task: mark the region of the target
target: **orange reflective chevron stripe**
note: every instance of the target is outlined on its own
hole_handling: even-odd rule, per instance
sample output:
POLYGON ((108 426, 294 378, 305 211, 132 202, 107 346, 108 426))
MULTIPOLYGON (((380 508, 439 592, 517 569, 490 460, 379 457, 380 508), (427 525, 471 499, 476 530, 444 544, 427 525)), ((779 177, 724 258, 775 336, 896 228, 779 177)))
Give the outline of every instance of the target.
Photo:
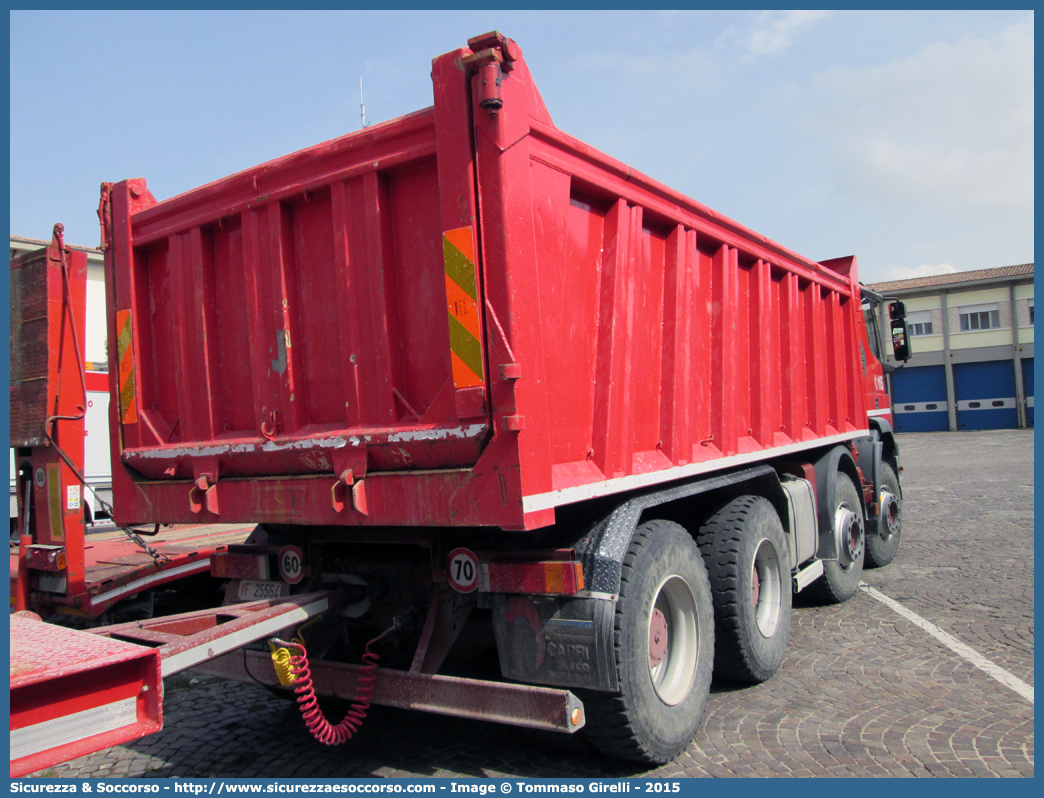
POLYGON ((452 368, 455 388, 478 387, 484 383, 478 303, 477 272, 475 265, 473 230, 468 226, 444 232, 443 241, 446 291, 452 368))
POLYGON ((64 515, 62 507, 62 491, 61 468, 60 464, 46 464, 48 514, 51 528, 50 533, 51 541, 65 541, 63 517, 64 515))
POLYGON ((132 344, 131 310, 117 311, 116 318, 118 370, 119 408, 121 423, 128 424, 137 423, 136 406, 136 398, 132 344))

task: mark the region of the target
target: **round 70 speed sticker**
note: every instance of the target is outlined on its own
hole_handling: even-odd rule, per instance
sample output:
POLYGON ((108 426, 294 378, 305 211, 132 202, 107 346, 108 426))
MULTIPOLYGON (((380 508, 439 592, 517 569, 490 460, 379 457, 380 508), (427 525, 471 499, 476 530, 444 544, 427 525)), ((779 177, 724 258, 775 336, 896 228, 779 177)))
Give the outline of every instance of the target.
POLYGON ((450 586, 459 592, 464 593, 472 592, 478 588, 478 561, 476 555, 469 549, 461 547, 450 551, 448 558, 448 579, 450 586))

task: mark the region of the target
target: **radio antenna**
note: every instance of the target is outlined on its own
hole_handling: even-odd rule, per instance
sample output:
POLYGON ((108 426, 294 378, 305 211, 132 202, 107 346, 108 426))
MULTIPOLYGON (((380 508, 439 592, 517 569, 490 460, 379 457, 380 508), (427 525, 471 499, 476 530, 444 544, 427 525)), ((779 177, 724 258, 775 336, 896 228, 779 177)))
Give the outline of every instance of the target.
POLYGON ((362 128, 366 128, 368 124, 366 120, 366 112, 365 105, 363 97, 363 80, 360 76, 360 97, 361 119, 361 124, 362 128))

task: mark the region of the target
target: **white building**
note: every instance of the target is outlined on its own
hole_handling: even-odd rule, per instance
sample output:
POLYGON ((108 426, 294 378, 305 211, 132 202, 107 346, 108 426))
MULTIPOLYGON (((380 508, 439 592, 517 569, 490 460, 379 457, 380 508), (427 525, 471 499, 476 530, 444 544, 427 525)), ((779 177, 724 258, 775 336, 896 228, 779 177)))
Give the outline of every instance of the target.
MULTIPOLYGON (((88 371, 107 371, 104 275, 104 255, 100 249, 77 246, 69 246, 73 250, 85 252, 88 260, 86 334, 85 344, 87 367, 88 371)), ((46 241, 20 237, 11 235, 10 240, 10 255, 12 259, 20 254, 41 249, 50 245, 50 240, 46 241)))
POLYGON ((867 287, 886 296, 900 299, 905 303, 913 355, 906 365, 890 375, 896 431, 925 431, 1033 427, 1034 263, 1027 264, 872 284, 867 287))

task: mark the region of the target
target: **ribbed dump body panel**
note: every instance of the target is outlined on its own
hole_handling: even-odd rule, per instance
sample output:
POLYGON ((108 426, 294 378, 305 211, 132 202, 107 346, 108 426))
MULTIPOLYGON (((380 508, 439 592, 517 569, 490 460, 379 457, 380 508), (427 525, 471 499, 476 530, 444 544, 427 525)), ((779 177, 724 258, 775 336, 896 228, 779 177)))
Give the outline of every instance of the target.
POLYGON ((191 478, 202 462, 216 460, 223 476, 310 474, 337 471, 333 451, 356 450, 356 470, 459 466, 475 463, 485 424, 462 425, 455 410, 445 300, 445 281, 433 112, 429 110, 289 156, 134 214, 130 229, 133 282, 132 304, 140 422, 127 430, 124 460, 146 477, 191 478), (430 435, 442 431, 444 438, 432 445, 430 435))
POLYGON ((648 179, 554 129, 534 123, 528 142, 536 243, 536 274, 545 347, 549 434, 552 463, 551 488, 526 497, 529 510, 751 460, 844 438, 867 427, 856 327, 861 313, 855 273, 808 261, 648 179))

